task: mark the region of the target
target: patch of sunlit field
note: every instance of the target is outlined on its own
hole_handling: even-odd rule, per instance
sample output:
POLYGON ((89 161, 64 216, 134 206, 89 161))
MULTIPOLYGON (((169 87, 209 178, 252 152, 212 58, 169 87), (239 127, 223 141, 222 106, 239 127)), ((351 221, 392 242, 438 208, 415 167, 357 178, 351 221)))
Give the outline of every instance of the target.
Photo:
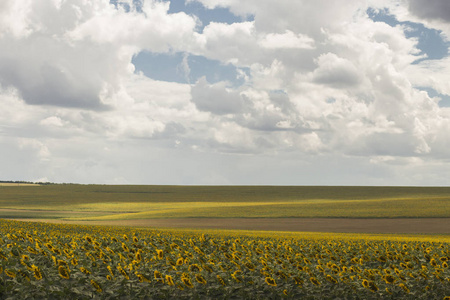
POLYGON ((40 186, 39 184, 29 183, 14 183, 4 182, 0 182, 0 186, 9 187, 36 187, 40 186))
POLYGON ((22 299, 141 299, 286 299, 446 299, 450 294, 450 236, 407 236, 307 233, 236 231, 214 230, 161 230, 118 227, 88 226, 22 222, 0 219, 0 293, 3 298, 22 299))
POLYGON ((0 217, 9 218, 19 217, 26 218, 53 218, 87 220, 104 220, 158 218, 231 217, 338 217, 348 218, 450 217, 450 188, 444 187, 363 187, 293 186, 119 186, 97 185, 43 185, 32 189, 18 186, 0 186, 0 217))
MULTIPOLYGON (((200 218, 204 217, 225 218, 241 218, 245 217, 274 218, 297 217, 333 217, 356 218, 386 218, 409 217, 450 217, 450 201, 441 199, 424 201, 418 200, 388 199, 390 200, 353 200, 347 201, 341 200, 337 201, 327 200, 307 200, 295 202, 228 202, 224 203, 212 202, 193 202, 146 204, 136 204, 136 208, 142 211, 108 214, 101 216, 88 217, 84 216, 71 218, 82 220, 113 220, 159 218, 200 218)), ((118 204, 117 208, 121 207, 122 211, 127 210, 123 204, 118 204)), ((98 209, 102 207, 97 204, 98 209)))

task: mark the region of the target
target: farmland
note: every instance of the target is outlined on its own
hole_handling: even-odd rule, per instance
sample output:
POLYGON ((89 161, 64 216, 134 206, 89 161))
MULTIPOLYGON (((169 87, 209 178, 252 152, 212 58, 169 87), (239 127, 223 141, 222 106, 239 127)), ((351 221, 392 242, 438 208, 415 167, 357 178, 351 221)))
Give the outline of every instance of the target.
POLYGON ((40 218, 85 221, 184 218, 450 218, 450 188, 442 187, 334 187, 307 186, 303 187, 251 186, 137 186, 78 185, 48 185, 35 187, 7 186, 0 186, 0 218, 40 218))
POLYGON ((450 294, 449 238, 444 236, 426 237, 409 237, 341 234, 328 234, 258 233, 235 231, 156 230, 125 227, 104 227, 17 222, 4 220, 0 221, 1 243, 0 263, 1 293, 16 298, 93 298, 112 299, 120 297, 133 298, 211 298, 226 299, 232 297, 251 299, 287 298, 331 299, 342 297, 349 299, 376 299, 381 297, 387 299, 441 299, 450 294))
POLYGON ((188 299, 195 298, 222 299, 235 298, 256 299, 281 298, 334 299, 338 297, 349 299, 441 299, 450 294, 449 238, 444 236, 424 237, 409 237, 343 234, 265 233, 234 231, 158 230, 124 227, 104 227, 21 222, 4 220, 0 222, 1 239, 0 266, 1 293, 12 298, 51 298, 60 299, 75 298, 82 299, 99 298, 104 299, 129 298, 188 299))
POLYGON ((254 299, 281 298, 332 299, 442 299, 450 294, 450 236, 448 232, 450 215, 450 188, 354 187, 245 187, 145 186, 57 185, 0 186, 0 252, 0 293, 3 298, 102 299, 131 298, 223 299, 238 298, 254 299), (396 228, 407 235, 368 234, 385 232, 383 228, 396 228), (35 222, 24 222, 7 219, 22 219, 35 222), (97 226, 93 224, 112 224, 117 226, 97 226), (299 228, 310 232, 292 232, 299 228), (361 233, 330 233, 325 231, 361 233), (223 230, 233 228, 242 230, 223 230))

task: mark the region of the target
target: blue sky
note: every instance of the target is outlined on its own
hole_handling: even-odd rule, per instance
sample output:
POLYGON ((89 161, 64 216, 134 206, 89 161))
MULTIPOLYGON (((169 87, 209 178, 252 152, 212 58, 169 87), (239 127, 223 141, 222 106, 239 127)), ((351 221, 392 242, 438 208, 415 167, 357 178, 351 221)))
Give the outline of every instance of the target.
MULTIPOLYGON (((402 22, 398 21, 394 15, 390 14, 386 9, 378 11, 369 10, 368 14, 371 19, 375 21, 384 22, 389 25, 395 27, 393 26, 404 25, 411 29, 405 32, 405 36, 409 38, 416 38, 418 41, 417 47, 423 54, 427 54, 425 58, 418 59, 415 63, 426 60, 439 60, 448 56, 449 48, 450 44, 448 40, 445 39, 441 30, 432 28, 428 28, 423 24, 415 22, 407 21, 402 22)), ((419 87, 418 88, 428 93, 430 97, 438 97, 442 99, 439 103, 439 106, 450 106, 450 96, 441 94, 432 88, 428 87, 419 87)))
MULTIPOLYGON (((146 76, 153 79, 181 83, 194 83, 203 76, 211 83, 215 83, 221 81, 226 81, 235 86, 240 85, 244 83, 238 72, 236 67, 231 64, 224 64, 217 60, 211 60, 203 56, 191 55, 185 52, 163 53, 155 53, 144 51, 137 54, 132 61, 136 68, 136 72, 141 72, 146 76), (189 71, 182 67, 187 64, 189 71)), ((426 58, 421 58, 414 62, 415 63, 425 60, 438 60, 447 56, 450 43, 444 40, 441 30, 425 27, 423 24, 409 21, 400 22, 387 9, 375 11, 369 8, 367 14, 373 20, 379 22, 383 22, 393 27, 400 25, 406 26, 411 29, 405 32, 406 38, 414 38, 418 40, 417 48, 421 51, 422 54, 426 54, 426 58)), ((231 13, 228 8, 218 7, 211 9, 205 8, 202 4, 195 2, 185 3, 184 0, 170 1, 170 6, 169 13, 174 13, 183 12, 197 17, 199 21, 198 32, 202 32, 204 27, 213 22, 231 24, 253 19, 252 17, 242 18, 231 13)), ((444 95, 429 87, 417 87, 425 91, 432 97, 438 97, 442 99, 439 103, 440 106, 450 106, 450 96, 444 95)), ((242 70, 248 74, 248 68, 242 70)))
POLYGON ((155 0, 23 1, 4 0, 0 6, 0 147, 0 180, 17 180, 94 183, 161 184, 371 185, 447 185, 450 172, 450 66, 450 2, 417 0, 319 1, 193 0, 159 1, 155 0))
MULTIPOLYGON (((242 80, 238 78, 238 73, 235 66, 218 61, 209 59, 203 56, 191 55, 185 52, 165 53, 155 53, 144 51, 137 54, 132 61, 136 68, 137 72, 142 71, 144 75, 153 79, 183 83, 193 83, 203 76, 211 83, 215 83, 221 81, 227 81, 233 85, 238 85, 243 84, 242 80), (188 73, 182 66, 187 63, 189 69, 188 73)), ((177 0, 175 1, 170 1, 170 7, 167 13, 177 13, 181 12, 196 17, 198 20, 196 31, 202 32, 204 28, 212 22, 230 24, 254 19, 250 16, 244 17, 240 17, 233 14, 226 7, 217 7, 213 9, 209 9, 198 2, 191 2, 187 3, 183 0, 177 0)), ((245 68, 244 72, 249 72, 245 68)))

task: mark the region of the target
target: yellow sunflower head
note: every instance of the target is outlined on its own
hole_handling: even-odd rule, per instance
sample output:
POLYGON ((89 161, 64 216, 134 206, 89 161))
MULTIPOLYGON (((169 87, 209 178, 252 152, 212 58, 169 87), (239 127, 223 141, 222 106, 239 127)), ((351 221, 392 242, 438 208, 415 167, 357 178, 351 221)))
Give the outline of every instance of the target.
POLYGON ((70 277, 69 271, 68 270, 65 266, 61 265, 58 268, 58 272, 60 276, 64 279, 69 279, 70 277))
POLYGON ((265 280, 266 284, 270 285, 271 286, 277 286, 276 282, 275 281, 272 277, 266 277, 265 280))

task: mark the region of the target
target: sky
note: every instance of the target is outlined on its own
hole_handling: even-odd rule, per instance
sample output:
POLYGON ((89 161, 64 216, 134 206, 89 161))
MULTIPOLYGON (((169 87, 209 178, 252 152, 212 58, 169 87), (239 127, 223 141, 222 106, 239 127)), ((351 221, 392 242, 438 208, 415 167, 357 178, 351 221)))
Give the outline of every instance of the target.
POLYGON ((263 0, 178 0, 166 1, 144 0, 21 0, 1 0, 0 6, 0 180, 48 181, 60 183, 214 185, 384 185, 449 186, 450 180, 450 1, 444 0, 263 0))

